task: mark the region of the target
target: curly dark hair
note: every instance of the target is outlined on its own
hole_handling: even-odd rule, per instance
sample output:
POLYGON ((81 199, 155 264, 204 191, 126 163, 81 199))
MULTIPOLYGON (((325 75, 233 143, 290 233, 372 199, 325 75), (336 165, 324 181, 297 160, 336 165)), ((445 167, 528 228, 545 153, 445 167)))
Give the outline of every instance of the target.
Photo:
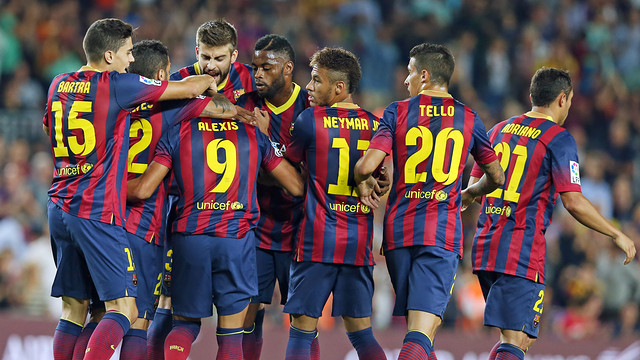
POLYGON ((330 77, 333 82, 340 81, 344 81, 347 85, 349 93, 354 93, 360 80, 362 75, 360 65, 356 56, 352 53, 342 48, 326 48, 326 47, 313 54, 310 60, 310 66, 318 65, 320 67, 330 70, 330 77))

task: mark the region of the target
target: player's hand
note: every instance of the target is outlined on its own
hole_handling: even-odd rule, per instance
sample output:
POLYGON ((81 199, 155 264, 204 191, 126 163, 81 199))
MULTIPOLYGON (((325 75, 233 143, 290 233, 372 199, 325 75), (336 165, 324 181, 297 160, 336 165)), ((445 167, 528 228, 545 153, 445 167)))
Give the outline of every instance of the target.
POLYGON ((270 118, 268 112, 260 109, 256 107, 253 113, 256 119, 257 124, 256 125, 265 135, 269 136, 268 130, 269 126, 270 118))
POLYGON ((217 93, 217 83, 214 77, 211 76, 211 82, 208 89, 206 90, 205 94, 208 96, 212 96, 217 93))
POLYGON ((237 113, 234 119, 253 126, 257 126, 257 120, 253 112, 250 111, 239 106, 235 105, 235 110, 236 108, 237 113))
POLYGON ((470 195, 467 189, 464 189, 461 193, 462 200, 461 207, 461 212, 464 211, 475 201, 476 197, 470 195))
POLYGON ((614 238, 614 242, 625 254, 626 258, 624 262, 625 265, 629 264, 635 257, 636 251, 635 245, 633 241, 625 235, 621 233, 620 235, 614 238))
POLYGON ((360 182, 357 186, 357 190, 358 196, 360 200, 363 204, 368 206, 373 209, 376 209, 379 205, 380 199, 375 190, 377 186, 377 182, 374 178, 370 176, 367 180, 360 182))
POLYGON ((390 188, 391 182, 387 168, 383 166, 380 171, 375 178, 377 182, 377 185, 375 190, 376 194, 380 197, 384 195, 388 192, 390 188))

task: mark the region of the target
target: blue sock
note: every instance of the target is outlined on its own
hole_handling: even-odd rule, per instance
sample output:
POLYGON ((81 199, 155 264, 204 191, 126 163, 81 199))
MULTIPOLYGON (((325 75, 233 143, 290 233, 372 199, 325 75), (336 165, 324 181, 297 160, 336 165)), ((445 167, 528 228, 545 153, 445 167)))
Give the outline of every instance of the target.
POLYGON ((140 329, 132 329, 127 332, 123 338, 121 351, 120 354, 120 359, 127 360, 147 360, 147 331, 140 329))
POLYGON ((218 351, 216 359, 219 360, 242 359, 243 355, 242 342, 244 328, 222 328, 218 327, 216 331, 216 336, 218 343, 218 351))
POLYGON ((523 360, 525 352, 520 348, 512 344, 506 343, 502 343, 498 348, 496 352, 496 360, 523 360))
POLYGON ((55 360, 71 359, 72 357, 76 341, 83 328, 82 326, 64 319, 60 319, 55 331, 53 341, 53 352, 55 360))
POLYGON ((254 322, 250 327, 244 329, 243 340, 242 339, 243 354, 244 360, 257 360, 260 358, 263 341, 262 332, 262 327, 265 313, 265 309, 257 311, 254 322))
POLYGON ((419 345, 424 349, 426 355, 428 356, 434 351, 432 343, 428 336, 422 332, 413 330, 408 332, 405 336, 403 343, 413 343, 419 345))
POLYGON ((290 329, 289 339, 286 352, 285 360, 310 360, 311 344, 316 336, 318 330, 311 331, 307 331, 295 328, 294 326, 291 326, 290 329))
POLYGON ((376 340, 373 334, 372 328, 368 326, 368 328, 351 333, 347 332, 347 335, 351 343, 357 351, 358 358, 362 360, 387 360, 384 351, 376 340))

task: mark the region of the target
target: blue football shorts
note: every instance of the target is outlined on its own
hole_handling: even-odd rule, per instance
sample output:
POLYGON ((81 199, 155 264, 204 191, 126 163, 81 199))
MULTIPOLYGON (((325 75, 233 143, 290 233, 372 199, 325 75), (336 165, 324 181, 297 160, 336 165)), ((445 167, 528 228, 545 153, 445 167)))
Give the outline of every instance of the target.
POLYGON ((162 267, 161 259, 163 248, 136 235, 127 232, 130 247, 133 255, 136 260, 137 276, 137 285, 138 289, 137 294, 136 303, 138 310, 138 317, 150 320, 152 320, 155 313, 155 309, 160 292, 162 276, 161 265, 162 267))
POLYGON ((289 273, 293 255, 292 251, 275 251, 256 248, 256 252, 258 283, 258 296, 252 299, 252 303, 261 303, 270 304, 273 296, 276 279, 278 282, 282 306, 287 302, 289 279, 289 273))

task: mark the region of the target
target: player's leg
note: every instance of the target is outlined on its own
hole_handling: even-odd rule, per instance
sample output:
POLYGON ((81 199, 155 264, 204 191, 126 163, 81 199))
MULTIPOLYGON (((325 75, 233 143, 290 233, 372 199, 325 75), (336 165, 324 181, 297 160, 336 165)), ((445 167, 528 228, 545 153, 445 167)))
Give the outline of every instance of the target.
POLYGON ((258 296, 251 299, 243 326, 244 330, 242 343, 244 360, 256 360, 260 358, 262 343, 262 325, 265 311, 264 306, 265 303, 271 303, 271 299, 273 295, 276 277, 275 265, 276 263, 275 252, 256 248, 256 261, 258 285, 258 296))
POLYGON ((88 310, 91 287, 91 282, 88 269, 80 248, 71 236, 71 232, 64 220, 64 212, 50 200, 48 206, 48 218, 51 235, 51 242, 54 259, 57 269, 51 292, 51 296, 62 298, 62 313, 54 334, 53 343, 53 354, 55 360, 68 360, 72 359, 74 348, 85 322, 88 310))
MULTIPOLYGON (((459 260, 456 253, 432 246, 418 246, 404 249, 397 249, 387 252, 387 263, 394 287, 398 283, 402 283, 404 287, 404 293, 400 294, 402 305, 405 306, 404 313, 407 317, 407 323, 408 331, 405 337, 399 359, 435 359, 433 344, 435 334, 442 321, 442 317, 452 293, 457 266, 459 260), (399 264, 400 260, 410 264, 408 268, 406 264, 399 264)), ((395 315, 400 315, 402 310, 396 301, 395 315)))
POLYGON ((322 311, 327 300, 333 289, 338 273, 338 267, 332 264, 293 261, 291 265, 288 299, 283 312, 291 314, 292 320, 286 354, 286 359, 310 359, 312 343, 317 336, 317 319, 322 315, 322 311))
POLYGON ((171 301, 173 309, 173 326, 164 342, 164 351, 165 359, 187 359, 192 345, 200 331, 200 319, 213 315, 212 286, 212 255, 215 241, 210 237, 205 235, 195 235, 173 234, 173 244, 171 273, 171 301))
POLYGON ((251 298, 258 295, 255 237, 253 231, 249 231, 242 239, 214 237, 215 249, 212 253, 212 266, 213 298, 218 314, 218 324, 216 333, 218 344, 217 360, 222 360, 243 358, 243 345, 244 329, 243 325, 251 298))
POLYGON ((356 350, 360 360, 386 360, 386 355, 374 336, 371 325, 372 301, 374 289, 373 274, 373 266, 336 265, 340 270, 334 287, 333 316, 342 316, 349 340, 356 350))
POLYGON ((137 316, 137 309, 135 303, 136 290, 135 277, 135 268, 125 231, 122 227, 91 220, 77 218, 65 213, 65 221, 69 226, 74 241, 78 243, 86 259, 87 266, 100 299, 105 302, 106 313, 95 329, 88 342, 84 359, 90 360, 97 359, 109 359, 122 339, 125 333, 129 330, 131 323, 137 316))
POLYGON ((155 311, 154 303, 157 296, 159 296, 162 277, 162 273, 160 268, 163 248, 138 236, 127 232, 127 236, 129 241, 131 251, 136 262, 137 282, 137 291, 136 304, 138 311, 138 317, 134 321, 130 328, 123 338, 122 346, 119 359, 136 360, 146 360, 147 356, 147 331, 151 319, 153 319, 155 311))
POLYGON ((161 289, 161 293, 155 313, 154 318, 147 332, 147 356, 149 360, 164 360, 164 345, 166 337, 172 329, 171 296, 172 262, 172 253, 171 236, 167 236, 164 242, 163 257, 162 262, 163 266, 163 270, 161 289))
POLYGON ((87 345, 90 338, 98 324, 106 312, 104 302, 100 301, 95 288, 92 290, 92 296, 89 307, 90 318, 88 323, 84 327, 75 344, 73 352, 73 360, 82 360, 85 354, 87 345))
POLYGON ((486 300, 484 325, 501 328, 500 340, 495 351, 495 359, 524 359, 525 352, 535 341, 538 335, 540 318, 543 309, 544 285, 527 279, 500 273, 481 271, 477 273, 486 300))

